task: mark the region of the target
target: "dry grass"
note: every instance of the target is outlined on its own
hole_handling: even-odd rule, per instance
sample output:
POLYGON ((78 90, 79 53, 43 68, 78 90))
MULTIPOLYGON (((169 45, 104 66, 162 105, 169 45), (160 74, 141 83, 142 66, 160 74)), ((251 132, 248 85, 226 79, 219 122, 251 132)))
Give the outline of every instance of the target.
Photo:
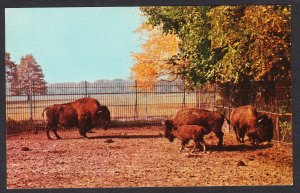
MULTIPOLYGON (((175 113, 178 108, 182 107, 183 94, 171 94, 150 94, 139 94, 137 98, 137 106, 135 106, 136 101, 135 94, 111 94, 92 96, 91 97, 95 98, 102 104, 108 106, 111 112, 112 118, 116 120, 121 119, 132 118, 136 117, 146 119, 150 117, 162 117, 171 116, 175 113)), ((30 101, 7 101, 6 106, 6 120, 28 120, 32 114, 34 120, 42 120, 42 112, 45 107, 55 104, 64 103, 69 102, 81 97, 71 96, 64 96, 64 98, 54 100, 54 97, 49 96, 49 99, 45 100, 38 100, 38 95, 35 101, 33 101, 31 106, 30 101)), ((186 94, 186 106, 194 106, 196 102, 196 97, 194 93, 186 94)))

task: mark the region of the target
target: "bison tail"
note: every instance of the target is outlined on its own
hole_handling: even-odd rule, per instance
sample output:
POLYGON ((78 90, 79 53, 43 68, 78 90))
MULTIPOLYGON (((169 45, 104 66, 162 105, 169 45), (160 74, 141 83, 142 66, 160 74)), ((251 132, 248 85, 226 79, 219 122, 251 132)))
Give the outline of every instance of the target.
POLYGON ((42 118, 44 118, 44 114, 45 110, 49 107, 46 107, 43 111, 41 115, 42 115, 42 118))
POLYGON ((222 115, 227 122, 230 127, 230 121, 226 116, 222 114, 222 115))

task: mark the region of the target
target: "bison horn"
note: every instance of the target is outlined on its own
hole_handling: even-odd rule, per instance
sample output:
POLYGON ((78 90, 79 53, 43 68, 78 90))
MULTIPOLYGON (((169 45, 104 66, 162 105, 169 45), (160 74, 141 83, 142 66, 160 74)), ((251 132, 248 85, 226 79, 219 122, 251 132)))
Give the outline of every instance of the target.
POLYGON ((258 122, 258 123, 262 122, 263 119, 259 119, 258 122))
POLYGON ((162 125, 165 125, 165 121, 162 121, 162 125))

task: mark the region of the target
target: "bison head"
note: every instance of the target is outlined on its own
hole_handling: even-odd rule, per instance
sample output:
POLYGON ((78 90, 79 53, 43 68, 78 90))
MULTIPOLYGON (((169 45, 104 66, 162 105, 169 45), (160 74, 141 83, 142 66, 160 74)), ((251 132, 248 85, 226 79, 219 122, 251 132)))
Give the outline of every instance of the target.
POLYGON ((172 133, 172 131, 171 133, 173 126, 174 128, 173 121, 171 120, 164 120, 166 121, 162 121, 162 123, 165 127, 165 137, 169 139, 170 142, 173 142, 175 137, 172 133))
POLYGON ((100 106, 97 112, 98 124, 105 128, 106 130, 108 127, 108 125, 111 121, 111 115, 109 109, 108 110, 107 106, 100 106))
POLYGON ((258 133, 260 137, 260 139, 259 139, 261 142, 266 141, 271 141, 273 137, 273 122, 271 118, 269 118, 266 114, 262 114, 264 115, 259 116, 257 120, 257 125, 258 133))

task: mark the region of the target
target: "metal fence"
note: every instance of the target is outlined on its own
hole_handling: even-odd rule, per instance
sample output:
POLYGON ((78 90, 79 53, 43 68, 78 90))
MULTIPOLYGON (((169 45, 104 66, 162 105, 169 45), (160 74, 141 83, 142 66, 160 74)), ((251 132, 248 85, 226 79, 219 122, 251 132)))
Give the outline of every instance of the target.
MULTIPOLYGON (((7 133, 14 133, 33 130, 37 127, 43 128, 42 113, 44 108, 53 104, 66 103, 84 97, 91 97, 97 99, 103 105, 107 105, 111 113, 112 119, 116 126, 122 123, 137 122, 141 125, 145 125, 154 124, 159 125, 163 119, 173 116, 178 108, 189 106, 219 111, 229 117, 232 108, 242 105, 249 104, 255 105, 261 111, 265 111, 273 118, 275 126, 277 130, 277 138, 280 139, 282 134, 279 127, 286 127, 291 130, 291 86, 290 82, 275 83, 266 84, 265 86, 258 82, 248 85, 237 86, 232 84, 202 86, 201 88, 196 88, 192 90, 186 90, 183 81, 171 82, 157 82, 151 90, 138 86, 135 81, 124 81, 118 80, 112 81, 104 80, 93 83, 89 83, 85 81, 78 83, 62 83, 48 84, 44 88, 33 82, 25 88, 21 86, 13 88, 7 85, 6 96, 6 107, 7 133)), ((284 134, 284 137, 288 140, 292 136, 284 134)))

